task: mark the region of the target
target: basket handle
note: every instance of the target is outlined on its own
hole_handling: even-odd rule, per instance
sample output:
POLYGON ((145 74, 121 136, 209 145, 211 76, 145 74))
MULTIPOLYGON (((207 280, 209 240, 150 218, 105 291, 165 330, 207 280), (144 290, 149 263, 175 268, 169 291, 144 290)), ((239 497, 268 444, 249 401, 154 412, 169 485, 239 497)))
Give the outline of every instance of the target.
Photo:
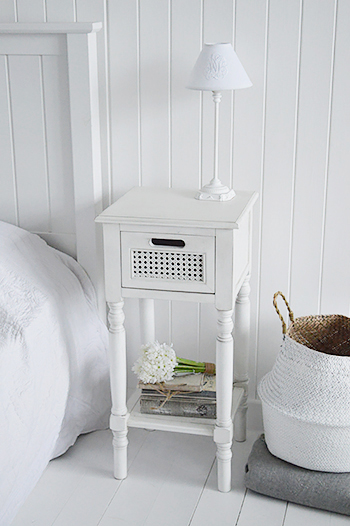
POLYGON ((287 327, 285 322, 277 306, 277 297, 280 295, 284 301, 288 310, 290 320, 293 324, 294 320, 294 315, 289 305, 289 304, 284 295, 281 291, 279 291, 274 294, 273 299, 273 304, 278 315, 282 323, 282 331, 285 335, 287 331, 287 327))

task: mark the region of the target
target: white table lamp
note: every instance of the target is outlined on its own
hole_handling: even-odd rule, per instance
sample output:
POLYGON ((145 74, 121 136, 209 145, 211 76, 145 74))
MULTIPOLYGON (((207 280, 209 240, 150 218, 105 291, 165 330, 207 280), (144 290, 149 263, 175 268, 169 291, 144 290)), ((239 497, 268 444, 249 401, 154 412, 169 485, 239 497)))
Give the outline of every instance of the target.
POLYGON ((216 43, 214 44, 205 44, 199 56, 191 73, 187 88, 192 89, 213 92, 213 100, 215 104, 214 145, 214 176, 210 183, 202 187, 196 198, 204 200, 226 201, 232 199, 235 195, 234 190, 229 188, 221 183, 218 176, 218 143, 219 121, 219 104, 221 100, 221 91, 239 89, 253 86, 233 48, 230 43, 216 43))

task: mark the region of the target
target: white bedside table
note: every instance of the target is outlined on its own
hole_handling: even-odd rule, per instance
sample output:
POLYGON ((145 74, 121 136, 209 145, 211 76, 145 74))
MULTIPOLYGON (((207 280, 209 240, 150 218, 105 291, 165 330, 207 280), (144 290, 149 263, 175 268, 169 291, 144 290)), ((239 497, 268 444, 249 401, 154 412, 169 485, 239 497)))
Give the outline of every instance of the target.
POLYGON ((96 218, 97 222, 103 223, 106 298, 109 308, 110 357, 112 402, 110 426, 113 432, 114 460, 114 475, 118 480, 127 477, 127 432, 128 426, 212 436, 217 446, 218 490, 225 492, 231 490, 231 449, 233 433, 236 441, 245 441, 248 379, 248 353, 250 308, 249 303, 249 282, 251 258, 251 237, 252 209, 257 197, 257 193, 239 192, 233 200, 225 202, 200 201, 195 199, 196 191, 143 187, 135 187, 96 218), (143 343, 155 340, 153 299, 161 299, 214 303, 217 310, 216 374, 217 396, 217 420, 141 414, 138 408, 139 393, 135 393, 131 400, 126 401, 126 353, 123 305, 124 297, 140 297, 141 335, 143 343), (232 315, 235 306, 235 358, 233 363, 232 315), (232 422, 233 416, 235 420, 234 434, 232 422))

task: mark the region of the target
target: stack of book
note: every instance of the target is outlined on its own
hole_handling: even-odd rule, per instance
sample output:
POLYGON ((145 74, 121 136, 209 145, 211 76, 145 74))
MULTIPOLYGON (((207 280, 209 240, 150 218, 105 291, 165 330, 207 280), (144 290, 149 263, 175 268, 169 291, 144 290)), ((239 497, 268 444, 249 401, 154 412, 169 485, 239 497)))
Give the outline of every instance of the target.
POLYGON ((196 417, 214 419, 216 418, 216 379, 215 375, 200 374, 191 374, 184 376, 179 376, 168 382, 164 383, 159 386, 152 384, 148 384, 138 383, 141 390, 140 403, 140 413, 160 415, 166 415, 186 417, 196 417))

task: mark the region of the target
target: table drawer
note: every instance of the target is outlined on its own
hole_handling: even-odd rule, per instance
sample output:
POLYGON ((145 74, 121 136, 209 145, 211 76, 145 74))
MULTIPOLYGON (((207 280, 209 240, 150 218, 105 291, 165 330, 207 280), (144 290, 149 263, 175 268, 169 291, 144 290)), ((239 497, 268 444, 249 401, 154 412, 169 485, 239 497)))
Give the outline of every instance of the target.
POLYGON ((121 232, 122 278, 122 287, 132 288, 188 292, 215 293, 215 238, 210 236, 188 235, 174 235, 140 232, 121 232))

